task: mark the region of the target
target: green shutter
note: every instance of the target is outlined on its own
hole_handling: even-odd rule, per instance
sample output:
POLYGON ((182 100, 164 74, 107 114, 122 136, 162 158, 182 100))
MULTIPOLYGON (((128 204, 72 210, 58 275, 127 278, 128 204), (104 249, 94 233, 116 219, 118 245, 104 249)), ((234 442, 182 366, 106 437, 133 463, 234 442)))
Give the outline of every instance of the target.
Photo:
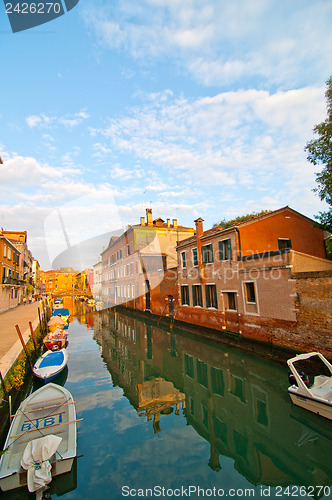
POLYGON ((192 286, 193 296, 193 305, 196 306, 197 304, 197 299, 196 286, 194 285, 192 286))
POLYGON ((205 285, 205 289, 206 301, 206 306, 207 308, 211 307, 210 299, 209 286, 210 285, 205 285))
POLYGON ((207 261, 207 251, 206 246, 203 246, 202 249, 202 259, 204 265, 207 261))
POLYGON ((228 256, 228 260, 231 260, 232 258, 232 252, 231 239, 229 239, 227 240, 228 256))
POLYGON ((212 286, 213 298, 213 308, 214 306, 217 310, 218 306, 217 295, 216 285, 214 285, 212 286))
POLYGON ((224 260, 223 242, 221 241, 220 240, 218 244, 219 246, 219 259, 220 261, 224 260))
POLYGON ((193 265, 196 266, 198 265, 198 259, 197 248, 194 248, 193 251, 193 265))

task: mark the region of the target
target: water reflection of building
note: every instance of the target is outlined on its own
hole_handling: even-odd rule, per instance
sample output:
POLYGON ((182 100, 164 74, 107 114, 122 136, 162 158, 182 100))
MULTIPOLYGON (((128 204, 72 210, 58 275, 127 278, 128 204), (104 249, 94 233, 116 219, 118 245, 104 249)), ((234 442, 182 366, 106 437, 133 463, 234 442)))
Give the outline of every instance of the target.
POLYGON ((153 362, 153 348, 151 326, 129 317, 124 316, 116 312, 111 316, 105 310, 99 314, 99 323, 94 330, 96 340, 103 346, 102 354, 112 375, 113 383, 123 388, 125 395, 139 414, 153 421, 153 428, 155 433, 160 432, 160 416, 173 413, 175 406, 175 414, 180 414, 180 404, 185 408, 185 395, 175 387, 174 383, 161 374, 160 368, 161 361, 159 355, 155 356, 160 362, 157 367, 153 362))
POLYGON ((69 321, 74 317, 82 324, 86 324, 90 328, 94 328, 95 314, 93 308, 86 303, 76 299, 72 296, 64 296, 63 301, 64 307, 68 309, 70 314, 69 321))
POLYGON ((332 465, 326 459, 331 449, 332 435, 329 423, 314 415, 309 415, 301 409, 292 407, 287 392, 287 370, 281 366, 225 346, 208 344, 152 326, 126 315, 104 311, 100 316, 103 320, 94 333, 102 348, 102 352, 115 384, 122 387, 125 395, 137 410, 154 421, 155 430, 159 431, 158 422, 160 413, 182 402, 187 421, 210 445, 210 457, 206 457, 206 461, 213 470, 217 471, 223 468, 223 456, 233 459, 235 468, 253 484, 277 485, 286 486, 291 484, 306 485, 331 485, 332 465))

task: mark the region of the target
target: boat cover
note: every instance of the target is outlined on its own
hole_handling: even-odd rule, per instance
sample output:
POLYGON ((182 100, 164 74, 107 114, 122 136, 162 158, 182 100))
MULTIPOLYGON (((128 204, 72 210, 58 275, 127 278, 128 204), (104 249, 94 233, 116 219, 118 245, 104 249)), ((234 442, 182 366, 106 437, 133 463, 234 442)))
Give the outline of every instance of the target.
POLYGON ((44 437, 32 440, 27 445, 23 453, 21 461, 21 465, 27 472, 27 484, 29 492, 33 492, 38 490, 51 482, 52 478, 51 473, 51 464, 49 460, 55 453, 62 440, 60 437, 53 435, 49 435, 44 437))
POLYGON ((63 352, 59 351, 51 351, 44 357, 40 363, 38 368, 43 368, 53 366, 61 366, 64 360, 64 356, 63 352))
POLYGON ((48 326, 57 325, 66 325, 66 323, 62 318, 61 316, 52 316, 48 323, 48 326))
POLYGON ((54 316, 56 316, 60 314, 62 316, 69 316, 69 310, 65 308, 58 308, 54 310, 52 314, 52 318, 54 316))

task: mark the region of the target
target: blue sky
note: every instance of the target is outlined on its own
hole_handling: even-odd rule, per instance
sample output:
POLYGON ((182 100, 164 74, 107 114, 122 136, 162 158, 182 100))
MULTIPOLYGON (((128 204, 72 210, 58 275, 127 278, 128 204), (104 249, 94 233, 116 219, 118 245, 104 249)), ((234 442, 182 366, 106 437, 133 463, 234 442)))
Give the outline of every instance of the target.
POLYGON ((325 82, 332 73, 332 4, 330 0, 154 0, 81 0, 77 6, 60 18, 36 28, 13 34, 2 3, 0 7, 1 105, 0 110, 0 153, 4 162, 0 167, 0 225, 7 230, 27 230, 29 247, 44 269, 50 268, 53 258, 64 248, 94 236, 139 222, 139 217, 145 215, 145 207, 152 207, 154 217, 177 218, 179 224, 193 226, 193 220, 201 215, 206 229, 219 220, 262 209, 275 209, 288 205, 310 217, 326 208, 312 190, 315 186, 315 168, 307 162, 303 146, 313 137, 312 128, 326 117, 325 82), (65 242, 59 225, 60 212, 69 238, 65 242))

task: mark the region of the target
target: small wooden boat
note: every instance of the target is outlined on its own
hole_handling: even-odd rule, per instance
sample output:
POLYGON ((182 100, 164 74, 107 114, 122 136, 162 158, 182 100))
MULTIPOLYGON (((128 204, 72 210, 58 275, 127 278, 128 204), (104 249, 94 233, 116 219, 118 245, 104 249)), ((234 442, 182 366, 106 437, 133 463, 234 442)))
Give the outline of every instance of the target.
POLYGON ((44 476, 48 475, 45 480, 45 485, 55 476, 66 473, 71 470, 76 451, 76 412, 73 397, 68 390, 55 384, 51 383, 40 388, 23 401, 14 417, 9 430, 0 462, 0 486, 3 491, 11 490, 28 484, 29 491, 36 491, 40 487, 38 482, 42 482, 44 476), (21 466, 21 460, 24 467, 21 466))
POLYGON ((68 354, 66 349, 62 349, 58 351, 47 350, 42 356, 40 356, 37 360, 33 368, 34 375, 46 383, 50 382, 57 377, 67 364, 68 358, 68 354))
POLYGON ((59 316, 52 316, 48 322, 47 324, 49 331, 54 331, 58 328, 65 328, 66 326, 68 327, 67 323, 66 321, 62 319, 61 315, 57 315, 59 316))
POLYGON ((68 334, 64 329, 58 328, 54 331, 50 331, 47 335, 43 340, 45 347, 49 350, 53 351, 57 351, 66 347, 67 338, 68 334))
POLYGON ((69 310, 66 308, 56 308, 52 313, 51 317, 57 316, 61 316, 61 317, 64 321, 68 321, 69 315, 69 310))
POLYGON ((287 361, 289 368, 294 376, 295 383, 288 388, 288 392, 294 404, 327 418, 332 420, 332 366, 321 353, 315 352, 305 354, 301 354, 292 358, 287 361), (301 372, 295 367, 295 363, 301 361, 309 360, 311 357, 320 360, 322 367, 329 375, 316 375, 313 380, 313 384, 307 383, 301 372))

